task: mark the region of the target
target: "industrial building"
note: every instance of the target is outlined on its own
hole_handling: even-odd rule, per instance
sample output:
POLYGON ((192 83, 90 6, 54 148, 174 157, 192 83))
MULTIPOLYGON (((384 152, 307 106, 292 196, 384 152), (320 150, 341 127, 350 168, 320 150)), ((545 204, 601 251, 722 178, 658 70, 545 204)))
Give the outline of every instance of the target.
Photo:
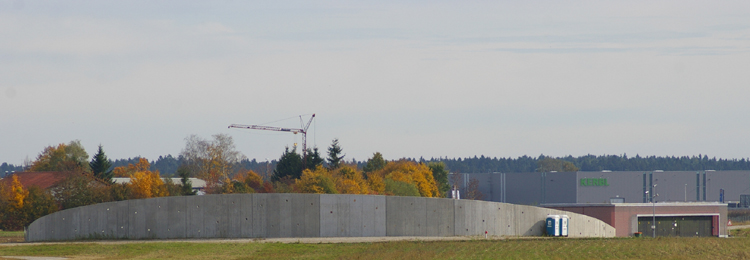
POLYGON ((681 236, 692 235, 703 236, 708 234, 716 236, 726 235, 727 207, 750 207, 750 171, 656 171, 548 172, 512 173, 485 173, 451 174, 448 180, 466 194, 468 189, 474 189, 473 194, 480 194, 481 200, 529 205, 536 205, 575 212, 595 217, 617 228, 617 236, 628 236, 640 231, 645 235, 652 233, 651 224, 655 216, 657 222, 669 222, 672 227, 656 225, 657 235, 672 235, 681 236), (646 220, 647 215, 653 219, 646 220))
POLYGON ((742 195, 750 195, 750 171, 618 171, 580 172, 541 172, 519 173, 472 173, 452 174, 449 178, 451 185, 456 185, 462 190, 466 190, 473 178, 478 184, 478 190, 482 195, 482 200, 517 204, 532 205, 555 203, 608 203, 612 202, 631 203, 644 203, 651 202, 651 194, 658 194, 654 201, 661 202, 718 202, 731 204, 731 206, 744 207, 750 206, 747 200, 741 200, 742 195))

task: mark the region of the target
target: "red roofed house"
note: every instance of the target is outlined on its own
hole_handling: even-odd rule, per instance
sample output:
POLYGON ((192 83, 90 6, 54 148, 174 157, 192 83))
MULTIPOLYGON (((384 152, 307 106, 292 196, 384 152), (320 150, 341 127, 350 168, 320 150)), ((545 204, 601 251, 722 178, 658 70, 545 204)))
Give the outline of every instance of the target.
MULTIPOLYGON (((61 183, 67 178, 73 175, 82 175, 81 173, 71 172, 17 172, 13 173, 17 178, 22 185, 27 188, 33 186, 46 190, 53 188, 61 183)), ((4 182, 12 182, 12 176, 8 176, 0 181, 4 182)), ((96 181, 101 183, 101 181, 96 180, 96 181)))

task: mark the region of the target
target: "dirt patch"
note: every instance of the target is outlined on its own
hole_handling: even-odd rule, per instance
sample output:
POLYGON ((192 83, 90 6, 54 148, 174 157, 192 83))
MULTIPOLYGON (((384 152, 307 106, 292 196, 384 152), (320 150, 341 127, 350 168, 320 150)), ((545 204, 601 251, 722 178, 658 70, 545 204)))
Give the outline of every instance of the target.
POLYGON ((20 237, 0 237, 0 243, 19 243, 24 242, 24 238, 22 236, 20 237))

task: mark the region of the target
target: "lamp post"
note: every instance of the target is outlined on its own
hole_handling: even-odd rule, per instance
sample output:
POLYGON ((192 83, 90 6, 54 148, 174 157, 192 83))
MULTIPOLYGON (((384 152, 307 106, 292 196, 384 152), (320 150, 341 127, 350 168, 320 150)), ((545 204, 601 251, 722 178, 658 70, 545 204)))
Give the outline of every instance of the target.
MULTIPOLYGON (((652 226, 651 224, 652 232, 652 237, 655 238, 656 236, 656 230, 655 211, 655 202, 654 198, 658 196, 658 193, 654 194, 651 194, 650 198, 652 203, 652 226)), ((658 185, 657 184, 653 184, 654 191, 656 189, 654 188, 658 185)), ((644 193, 649 194, 649 190, 644 193)))

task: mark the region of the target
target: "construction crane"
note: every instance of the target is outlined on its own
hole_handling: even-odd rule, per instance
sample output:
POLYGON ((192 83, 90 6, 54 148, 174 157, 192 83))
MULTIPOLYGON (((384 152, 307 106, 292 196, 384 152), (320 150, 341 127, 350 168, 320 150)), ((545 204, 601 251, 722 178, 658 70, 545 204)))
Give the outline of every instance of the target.
POLYGON ((302 115, 299 116, 300 120, 301 128, 288 128, 268 126, 258 125, 250 125, 232 124, 227 128, 240 128, 245 129, 264 130, 273 131, 290 132, 294 134, 302 133, 302 141, 303 167, 305 167, 307 161, 306 158, 307 154, 306 143, 306 137, 307 131, 315 116, 313 113, 306 125, 302 119, 302 115))

